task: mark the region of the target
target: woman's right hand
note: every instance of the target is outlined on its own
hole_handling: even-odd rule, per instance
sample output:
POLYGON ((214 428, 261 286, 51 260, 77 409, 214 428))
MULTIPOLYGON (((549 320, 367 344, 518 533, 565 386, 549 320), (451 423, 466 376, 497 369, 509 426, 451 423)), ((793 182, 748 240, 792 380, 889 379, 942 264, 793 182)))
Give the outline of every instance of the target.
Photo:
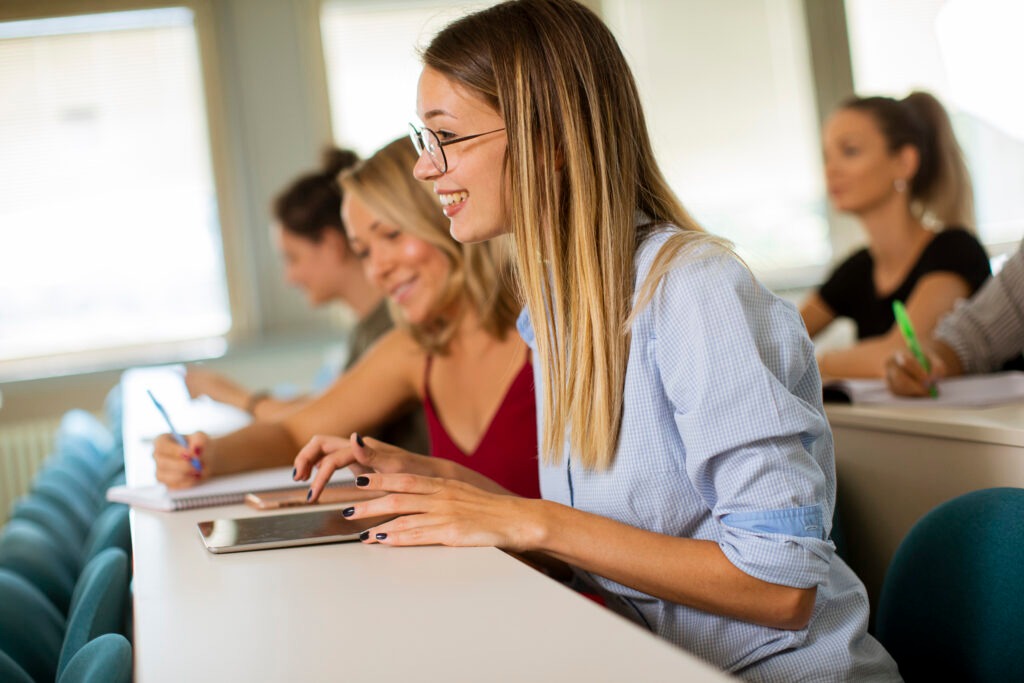
POLYGON ((316 468, 316 473, 310 488, 309 502, 316 501, 336 470, 347 467, 355 474, 370 472, 387 473, 408 473, 436 477, 451 476, 449 461, 416 454, 378 440, 353 434, 348 438, 334 436, 316 435, 301 449, 294 461, 294 480, 299 481, 307 480, 316 468))
POLYGON ((156 479, 171 489, 187 488, 193 486, 209 477, 208 456, 210 438, 204 432, 197 432, 184 437, 188 443, 188 448, 182 446, 169 434, 162 434, 155 439, 153 456, 156 463, 156 479))
POLYGON ((930 372, 926 371, 912 353, 905 349, 900 349, 894 353, 886 360, 885 371, 886 384, 892 393, 900 396, 917 397, 925 397, 929 395, 937 380, 946 376, 947 372, 946 365, 940 356, 930 351, 926 352, 926 356, 931 368, 930 372))

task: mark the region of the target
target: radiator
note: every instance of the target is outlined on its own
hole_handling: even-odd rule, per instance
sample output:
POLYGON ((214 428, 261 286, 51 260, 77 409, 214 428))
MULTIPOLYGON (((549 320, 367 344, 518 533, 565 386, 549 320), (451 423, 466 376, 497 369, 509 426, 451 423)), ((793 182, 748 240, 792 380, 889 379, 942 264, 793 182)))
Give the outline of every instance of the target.
POLYGON ((8 425, 0 425, 0 523, 5 523, 8 518, 12 504, 22 495, 27 492, 35 473, 44 460, 53 450, 56 431, 60 423, 60 417, 19 422, 8 425))

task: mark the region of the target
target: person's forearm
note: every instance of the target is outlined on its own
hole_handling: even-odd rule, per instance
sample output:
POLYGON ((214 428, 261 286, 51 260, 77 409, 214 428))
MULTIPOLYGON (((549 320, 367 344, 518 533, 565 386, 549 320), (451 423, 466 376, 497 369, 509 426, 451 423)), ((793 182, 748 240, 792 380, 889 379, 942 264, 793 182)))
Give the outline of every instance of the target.
POLYGON ((896 351, 906 345, 901 340, 893 339, 891 335, 884 336, 863 341, 849 348, 824 352, 818 359, 819 371, 824 378, 834 377, 871 378, 884 376, 886 360, 896 351))
POLYGON ((548 501, 523 501, 531 510, 526 551, 539 551, 572 565, 659 598, 686 605, 708 612, 780 629, 797 629, 805 627, 813 610, 816 588, 800 589, 769 583, 750 576, 733 565, 715 542, 669 536, 640 529, 548 501))
POLYGON ((209 469, 210 475, 221 475, 262 468, 290 465, 301 445, 295 443, 287 430, 279 424, 264 422, 254 422, 245 428, 211 441, 208 454, 204 454, 204 463, 209 469))
POLYGON ((262 421, 274 421, 282 419, 297 410, 309 404, 311 399, 305 395, 297 398, 289 400, 283 400, 270 397, 265 398, 257 402, 253 409, 253 415, 255 419, 262 421))

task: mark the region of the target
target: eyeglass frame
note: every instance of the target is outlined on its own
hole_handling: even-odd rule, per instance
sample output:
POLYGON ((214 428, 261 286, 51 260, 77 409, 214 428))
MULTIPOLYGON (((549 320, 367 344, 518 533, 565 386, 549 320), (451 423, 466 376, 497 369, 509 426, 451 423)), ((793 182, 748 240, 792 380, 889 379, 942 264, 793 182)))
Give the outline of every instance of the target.
POLYGON ((443 141, 439 137, 437 132, 425 126, 421 128, 410 122, 410 138, 418 155, 422 156, 425 151, 436 170, 443 175, 448 171, 448 163, 444 148, 450 145, 467 141, 507 129, 504 127, 485 132, 463 136, 443 141), (424 143, 423 133, 429 133, 436 143, 436 149, 440 152, 443 165, 439 165, 438 161, 428 145, 424 143))

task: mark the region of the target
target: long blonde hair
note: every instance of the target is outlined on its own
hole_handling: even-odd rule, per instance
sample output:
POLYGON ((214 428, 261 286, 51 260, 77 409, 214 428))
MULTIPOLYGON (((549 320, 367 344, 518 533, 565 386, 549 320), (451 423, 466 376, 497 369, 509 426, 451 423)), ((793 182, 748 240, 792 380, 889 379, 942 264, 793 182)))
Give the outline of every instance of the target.
POLYGON ((559 460, 567 435, 573 456, 588 469, 608 469, 614 460, 621 423, 637 246, 656 224, 672 224, 676 230, 659 253, 638 298, 637 311, 651 299, 659 281, 680 251, 707 237, 674 195, 656 164, 635 82, 613 35, 594 13, 573 0, 520 0, 504 3, 457 20, 439 33, 423 52, 424 64, 471 89, 504 117, 509 143, 504 167, 511 187, 509 212, 518 283, 534 325, 544 387, 541 452, 548 463, 559 460), (646 224, 637 226, 637 210, 645 216, 646 224))
POLYGON ((449 220, 442 213, 439 199, 428 184, 415 179, 410 172, 417 159, 415 149, 406 135, 389 143, 369 158, 341 174, 339 180, 344 191, 358 197, 382 220, 433 245, 447 257, 451 267, 437 310, 443 312, 456 309, 456 315, 441 315, 426 324, 410 325, 399 307, 389 302, 392 315, 397 324, 410 330, 416 339, 431 352, 444 353, 452 337, 461 313, 466 309, 458 305, 463 301, 476 312, 484 329, 495 338, 503 339, 514 323, 518 310, 510 275, 510 254, 505 240, 476 244, 460 244, 449 235, 449 220))

